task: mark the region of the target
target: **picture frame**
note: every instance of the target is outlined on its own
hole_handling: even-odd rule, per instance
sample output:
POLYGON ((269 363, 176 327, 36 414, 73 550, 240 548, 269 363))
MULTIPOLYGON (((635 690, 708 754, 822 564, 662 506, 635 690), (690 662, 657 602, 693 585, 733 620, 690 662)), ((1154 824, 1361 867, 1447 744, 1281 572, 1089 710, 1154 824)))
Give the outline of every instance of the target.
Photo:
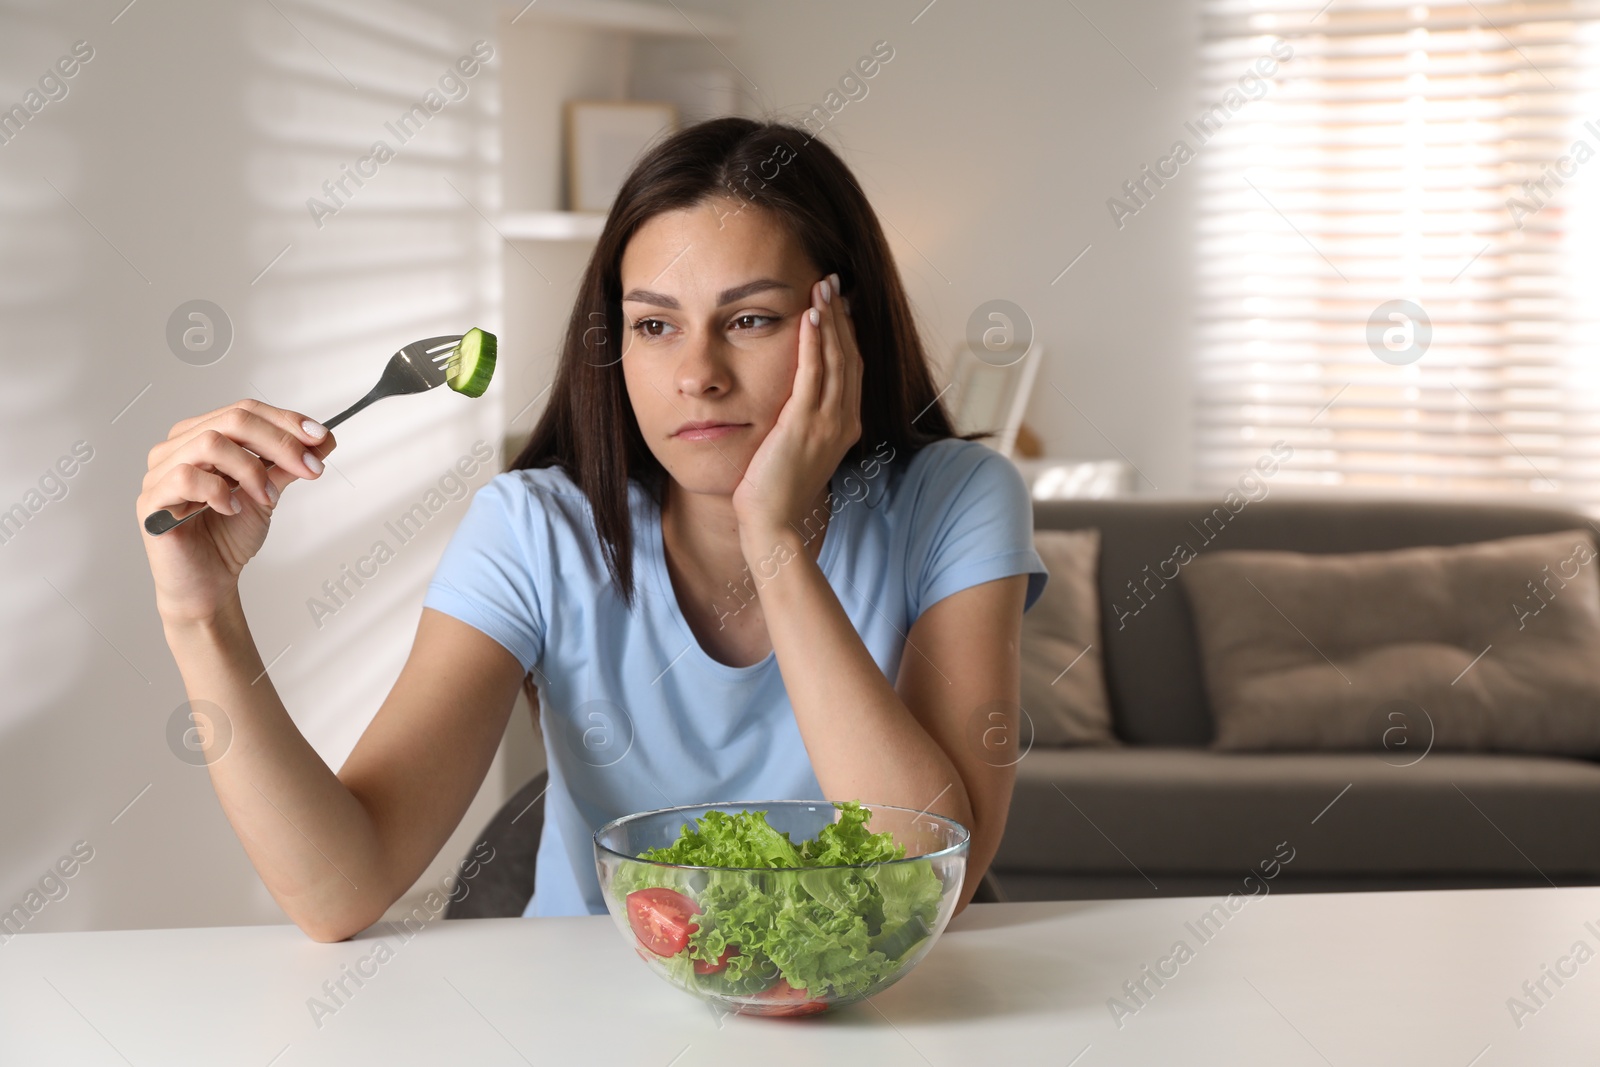
POLYGON ((958 348, 955 361, 953 417, 960 433, 988 430, 996 431, 997 437, 983 442, 1009 458, 1013 456, 1016 441, 1043 356, 1043 347, 1035 341, 1020 359, 1005 365, 998 365, 981 358, 965 345, 958 348))
POLYGON ((679 123, 678 106, 670 101, 634 101, 577 99, 566 101, 564 117, 566 170, 567 210, 588 213, 607 213, 621 185, 643 152, 658 139, 677 131, 679 123))

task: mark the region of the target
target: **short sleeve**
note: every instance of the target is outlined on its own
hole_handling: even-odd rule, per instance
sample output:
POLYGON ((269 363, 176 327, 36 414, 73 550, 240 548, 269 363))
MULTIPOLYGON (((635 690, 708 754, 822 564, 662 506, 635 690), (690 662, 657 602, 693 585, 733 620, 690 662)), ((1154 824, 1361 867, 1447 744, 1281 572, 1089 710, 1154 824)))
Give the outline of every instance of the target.
POLYGON ((1023 612, 1031 608, 1043 590, 1049 574, 1034 545, 1032 499, 1022 475, 1007 457, 975 441, 948 439, 924 447, 930 454, 918 480, 918 508, 911 539, 909 588, 914 590, 913 618, 941 599, 970 586, 1020 573, 1029 574, 1023 612))
POLYGON ((443 553, 424 596, 423 606, 448 614, 476 628, 503 645, 528 672, 541 658, 546 627, 539 582, 547 569, 537 549, 532 513, 538 506, 538 498, 515 471, 497 475, 478 489, 443 553))

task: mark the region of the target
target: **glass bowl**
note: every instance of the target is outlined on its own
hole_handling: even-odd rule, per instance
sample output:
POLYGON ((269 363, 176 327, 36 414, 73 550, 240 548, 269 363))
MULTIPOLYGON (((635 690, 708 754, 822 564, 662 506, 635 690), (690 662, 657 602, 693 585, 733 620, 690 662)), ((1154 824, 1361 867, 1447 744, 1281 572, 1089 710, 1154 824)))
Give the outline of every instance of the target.
POLYGON ((812 1014, 861 1000, 898 981, 927 954, 953 914, 965 876, 970 834, 962 824, 944 817, 890 805, 862 805, 872 812, 864 828, 874 833, 890 831, 905 857, 878 863, 794 868, 743 868, 679 865, 636 858, 646 849, 668 847, 707 813, 764 812, 770 826, 798 845, 835 820, 840 811, 831 802, 782 800, 682 806, 630 815, 608 823, 594 834, 598 879, 609 912, 619 932, 653 971, 674 985, 730 1013, 783 1016, 812 1014), (756 942, 756 949, 740 946, 740 939, 756 942))

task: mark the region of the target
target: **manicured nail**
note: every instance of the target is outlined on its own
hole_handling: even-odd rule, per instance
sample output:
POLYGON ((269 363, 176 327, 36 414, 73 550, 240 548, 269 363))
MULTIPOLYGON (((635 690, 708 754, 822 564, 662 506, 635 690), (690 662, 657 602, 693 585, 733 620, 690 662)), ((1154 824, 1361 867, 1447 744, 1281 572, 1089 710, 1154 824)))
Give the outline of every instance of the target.
POLYGON ((239 514, 242 510, 242 501, 236 496, 232 497, 230 502, 232 511, 235 514, 239 514))
POLYGON ((326 435, 327 431, 326 427, 315 421, 310 419, 305 419, 302 424, 303 431, 309 436, 319 439, 326 435))
POLYGON ((820 292, 824 303, 830 302, 831 298, 830 288, 831 290, 830 282, 825 278, 820 284, 820 292))
POLYGON ((832 287, 835 292, 839 291, 840 285, 839 276, 837 272, 833 272, 830 276, 832 287))
POLYGON ((303 456, 303 460, 306 466, 315 474, 320 474, 323 470, 323 465, 319 458, 308 450, 303 456))
POLYGON ((266 494, 273 505, 277 503, 280 497, 280 491, 275 484, 269 480, 266 486, 266 494))
POLYGON ((820 312, 817 308, 813 307, 809 309, 809 320, 813 326, 820 326, 820 312))

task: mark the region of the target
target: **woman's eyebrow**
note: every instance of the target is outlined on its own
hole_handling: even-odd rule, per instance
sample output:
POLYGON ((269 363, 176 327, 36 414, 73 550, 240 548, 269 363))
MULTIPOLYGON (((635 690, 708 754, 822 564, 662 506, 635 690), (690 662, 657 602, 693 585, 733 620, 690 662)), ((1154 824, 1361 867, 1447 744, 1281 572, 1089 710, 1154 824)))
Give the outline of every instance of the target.
MULTIPOLYGON (((758 292, 774 289, 792 290, 793 286, 775 279, 762 278, 725 290, 719 296, 718 307, 725 306, 758 292)), ((676 298, 669 295, 648 290, 635 288, 623 296, 623 302, 639 302, 679 310, 681 306, 676 298)))

